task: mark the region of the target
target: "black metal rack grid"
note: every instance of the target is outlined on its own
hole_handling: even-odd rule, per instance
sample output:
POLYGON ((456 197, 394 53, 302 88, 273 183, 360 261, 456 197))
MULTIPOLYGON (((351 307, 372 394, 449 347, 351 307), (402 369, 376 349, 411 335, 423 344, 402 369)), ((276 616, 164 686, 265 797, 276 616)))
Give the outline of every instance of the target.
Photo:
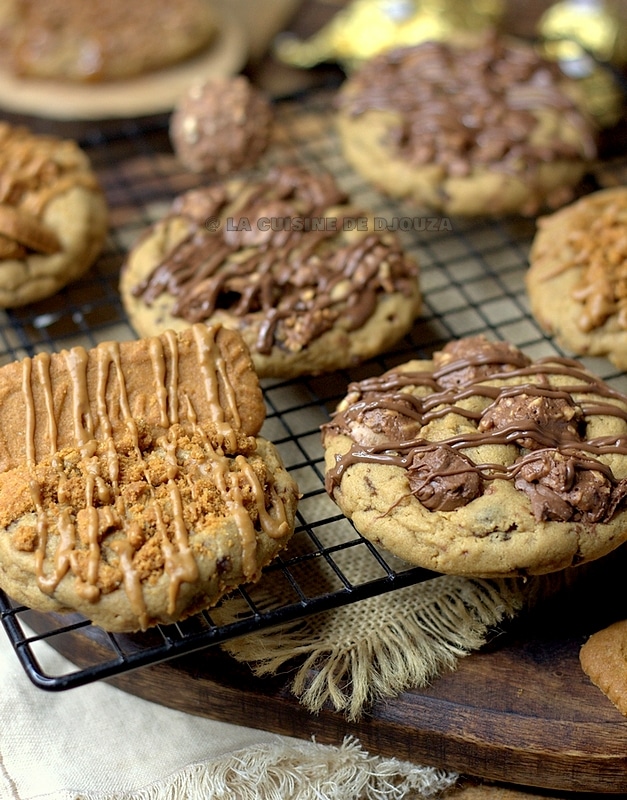
MULTIPOLYGON (((420 261, 424 309, 411 334, 393 350, 353 370, 297 380, 263 382, 268 416, 262 433, 277 445, 284 461, 298 483, 302 493, 294 539, 283 555, 267 568, 257 587, 242 587, 213 611, 202 613, 179 624, 130 635, 104 633, 78 615, 39 614, 17 605, 0 591, 0 619, 29 679, 43 690, 60 691, 199 650, 239 636, 432 578, 434 574, 398 561, 361 537, 325 493, 319 428, 344 393, 348 382, 378 373, 412 357, 426 357, 448 340, 478 333, 510 341, 535 358, 561 352, 554 342, 543 335, 529 314, 524 284, 529 246, 535 231, 535 220, 519 218, 462 220, 445 218, 389 200, 355 174, 344 160, 334 130, 330 94, 324 92, 276 104, 276 134, 264 164, 292 162, 330 171, 355 202, 398 230, 404 247, 420 261), (46 669, 46 643, 63 652, 62 641, 67 634, 84 640, 79 663, 57 673, 46 669), (356 580, 351 568, 357 549, 373 561, 372 578, 356 580), (280 583, 279 599, 269 603, 263 589, 269 582, 280 583), (325 579, 313 583, 308 578, 322 564, 325 579)), ((182 169, 173 156, 168 138, 166 116, 89 128, 75 136, 90 155, 106 193, 111 212, 111 231, 105 251, 89 273, 54 297, 28 307, 0 313, 0 364, 39 353, 80 345, 90 347, 103 340, 136 338, 120 302, 117 286, 119 270, 125 254, 146 226, 161 216, 175 195, 202 182, 201 178, 182 169)), ((620 156, 598 167, 589 188, 623 182, 627 167, 620 156)), ((627 378, 603 359, 588 359, 586 364, 615 387, 627 391, 627 378)))

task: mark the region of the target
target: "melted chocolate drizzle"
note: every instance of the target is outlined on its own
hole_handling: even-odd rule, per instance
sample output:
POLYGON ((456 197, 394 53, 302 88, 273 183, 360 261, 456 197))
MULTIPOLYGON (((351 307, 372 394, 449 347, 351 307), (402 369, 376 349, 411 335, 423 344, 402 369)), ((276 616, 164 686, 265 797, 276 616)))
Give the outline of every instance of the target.
POLYGON ((594 158, 597 153, 594 130, 564 88, 565 78, 557 65, 544 59, 531 47, 517 45, 493 35, 474 48, 456 46, 448 42, 431 41, 386 52, 368 61, 350 79, 338 97, 338 107, 353 117, 372 111, 390 111, 399 115, 398 123, 390 130, 389 143, 410 165, 437 163, 450 175, 466 176, 474 165, 489 165, 490 169, 515 173, 528 172, 530 166, 554 159, 594 158), (532 137, 538 126, 538 113, 558 111, 576 130, 581 140, 578 146, 562 137, 532 137))
POLYGON ((340 317, 348 330, 358 330, 373 314, 380 294, 398 292, 410 296, 417 277, 417 265, 405 256, 394 236, 368 232, 349 240, 342 235, 345 220, 367 217, 346 204, 346 198, 329 175, 315 175, 297 168, 279 168, 252 190, 244 185, 236 198, 217 192, 215 187, 188 193, 172 209, 171 216, 183 215, 188 221, 188 233, 132 291, 149 306, 165 291, 175 298, 171 314, 192 323, 207 321, 219 308, 242 319, 243 324, 261 318, 255 349, 262 354, 269 354, 275 344, 297 352, 332 326, 340 317), (208 230, 203 223, 212 216, 221 221, 219 231, 208 230), (224 217, 229 213, 234 214, 227 225, 224 217), (286 225, 272 223, 285 219, 286 225))
POLYGON ((616 478, 608 465, 599 460, 600 455, 627 455, 627 435, 586 438, 586 423, 594 416, 614 417, 627 422, 627 397, 590 373, 577 361, 553 356, 532 362, 514 347, 506 350, 479 337, 467 340, 469 355, 463 358, 460 347, 451 360, 446 348, 434 357, 433 371, 393 371, 349 385, 346 403, 323 428, 323 435, 345 434, 355 442, 327 473, 326 488, 331 497, 348 467, 359 462, 392 465, 406 469, 412 493, 431 510, 449 510, 464 505, 482 493, 486 481, 509 480, 528 495, 538 519, 584 519, 590 521, 608 521, 627 495, 627 480, 616 478), (475 429, 432 442, 420 434, 425 425, 452 413, 475 422, 475 429), (521 454, 512 464, 476 463, 464 452, 483 445, 517 445, 521 454), (481 410, 472 410, 459 402, 475 397, 486 399, 481 410), (458 489, 460 475, 467 481, 472 474, 472 491, 458 489), (411 433, 407 439, 391 436, 405 430, 411 433), (451 385, 453 376, 467 376, 457 384, 451 385), (519 401, 512 415, 510 401, 519 401), (555 385, 551 378, 568 379, 555 385))

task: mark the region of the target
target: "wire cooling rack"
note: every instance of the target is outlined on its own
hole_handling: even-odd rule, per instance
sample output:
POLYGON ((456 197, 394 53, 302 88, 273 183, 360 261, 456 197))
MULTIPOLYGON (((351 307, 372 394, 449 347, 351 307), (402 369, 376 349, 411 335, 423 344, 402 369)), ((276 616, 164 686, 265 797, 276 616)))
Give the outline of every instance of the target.
MULTIPOLYGON (((535 220, 519 218, 466 220, 444 218, 390 200, 365 183, 344 161, 335 133, 329 92, 277 103, 275 136, 263 165, 290 162, 330 171, 358 206, 371 211, 387 227, 396 228, 403 245, 420 262, 424 309, 411 334, 390 352, 355 369, 299 380, 263 382, 268 415, 262 434, 275 443, 301 491, 296 532, 288 549, 268 568, 257 586, 240 588, 217 607, 180 623, 133 635, 105 633, 78 615, 43 614, 15 604, 0 591, 0 616, 11 643, 29 678, 40 688, 57 692, 186 654, 250 633, 433 578, 434 574, 396 560, 361 537, 325 493, 320 427, 352 381, 376 374, 412 357, 427 357, 450 339, 481 333, 512 342, 534 358, 562 352, 543 334, 530 316, 524 286, 529 246, 535 231, 535 220), (63 653, 68 640, 73 661, 53 671, 46 666, 46 644, 63 653), (366 580, 354 567, 369 560, 366 580), (271 600, 265 588, 272 583, 271 600)), ((88 151, 106 193, 111 213, 111 230, 104 253, 87 275, 49 300, 0 314, 0 365, 33 354, 81 345, 89 348, 104 340, 135 338, 118 295, 118 274, 125 255, 148 224, 160 218, 176 195, 203 182, 178 164, 169 145, 166 116, 68 132, 88 151)), ((611 153, 590 177, 589 189, 625 181, 627 166, 622 153, 611 153)), ((627 378, 603 359, 588 359, 586 365, 615 387, 627 392, 627 378)))

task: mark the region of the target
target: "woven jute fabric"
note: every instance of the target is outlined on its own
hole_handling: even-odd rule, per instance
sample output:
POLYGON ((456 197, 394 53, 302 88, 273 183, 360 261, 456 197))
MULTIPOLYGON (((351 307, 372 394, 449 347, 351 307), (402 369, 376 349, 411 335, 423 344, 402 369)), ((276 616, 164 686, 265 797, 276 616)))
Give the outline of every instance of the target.
MULTIPOLYGON (((327 703, 354 721, 377 699, 394 696, 410 687, 425 687, 444 671, 455 669, 459 659, 480 648, 491 631, 505 618, 511 618, 528 603, 536 587, 536 582, 517 579, 482 580, 453 576, 438 576, 416 584, 310 616, 293 623, 255 633, 226 643, 223 647, 238 661, 248 663, 257 676, 270 675, 293 667, 292 691, 310 712, 318 712, 327 703)), ((351 577, 355 584, 364 584, 380 576, 378 564, 365 546, 351 555, 351 577)), ((314 597, 334 582, 333 568, 323 560, 317 560, 300 584, 314 597)), ((269 574, 263 581, 256 601, 269 606, 281 602, 283 583, 269 574)), ((244 601, 232 600, 216 615, 245 613, 244 601)))

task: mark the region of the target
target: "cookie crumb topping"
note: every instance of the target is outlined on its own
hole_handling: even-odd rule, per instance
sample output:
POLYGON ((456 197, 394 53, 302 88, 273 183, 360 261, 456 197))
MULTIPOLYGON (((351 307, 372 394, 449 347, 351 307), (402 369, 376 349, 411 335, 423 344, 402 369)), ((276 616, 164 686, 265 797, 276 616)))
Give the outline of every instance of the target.
POLYGON ((582 268, 581 278, 571 296, 582 305, 578 320, 579 328, 584 332, 590 332, 604 325, 610 317, 615 317, 620 330, 627 330, 627 203, 616 198, 598 208, 598 212, 593 219, 582 218, 579 226, 568 234, 566 247, 561 254, 563 260, 558 269, 551 272, 548 278, 570 269, 582 268))
POLYGON ((82 186, 90 190, 101 191, 87 157, 75 142, 54 137, 31 134, 26 128, 12 126, 5 122, 0 122, 0 259, 23 259, 31 252, 50 255, 60 251, 61 244, 55 232, 41 220, 47 205, 52 199, 76 186, 82 186))

